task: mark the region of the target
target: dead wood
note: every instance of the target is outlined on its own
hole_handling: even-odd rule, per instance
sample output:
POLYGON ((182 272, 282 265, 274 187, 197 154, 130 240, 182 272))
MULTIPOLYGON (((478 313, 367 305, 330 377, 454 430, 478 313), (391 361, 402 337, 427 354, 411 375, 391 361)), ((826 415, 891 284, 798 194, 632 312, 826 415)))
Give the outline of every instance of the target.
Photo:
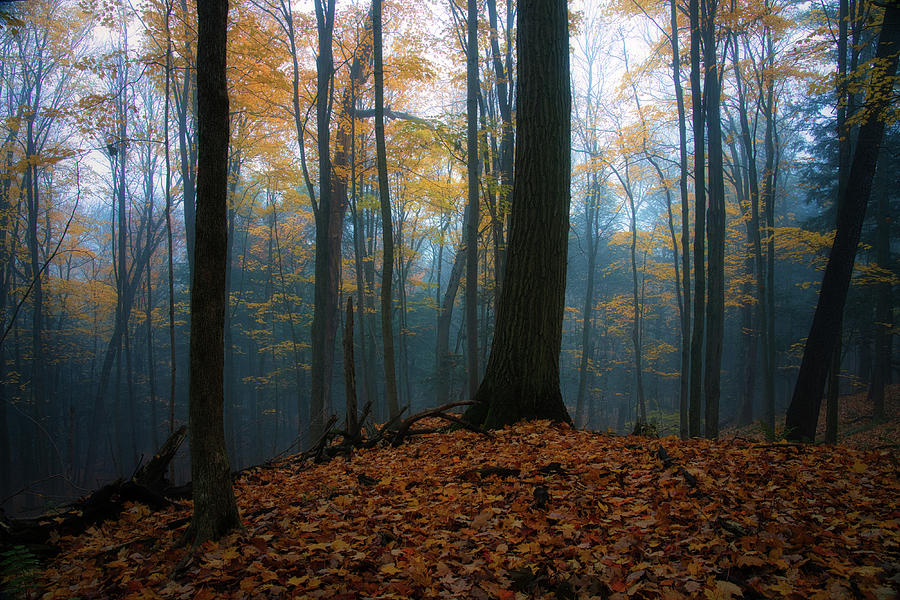
POLYGON ((36 518, 0 520, 0 548, 5 549, 19 545, 25 546, 38 555, 53 555, 59 551, 57 544, 60 537, 68 535, 78 535, 90 527, 119 516, 128 502, 139 502, 154 510, 164 509, 173 503, 166 495, 168 482, 164 474, 186 436, 187 427, 183 426, 168 438, 147 464, 138 468, 132 478, 127 480, 119 479, 98 489, 86 497, 60 510, 47 513, 36 518))

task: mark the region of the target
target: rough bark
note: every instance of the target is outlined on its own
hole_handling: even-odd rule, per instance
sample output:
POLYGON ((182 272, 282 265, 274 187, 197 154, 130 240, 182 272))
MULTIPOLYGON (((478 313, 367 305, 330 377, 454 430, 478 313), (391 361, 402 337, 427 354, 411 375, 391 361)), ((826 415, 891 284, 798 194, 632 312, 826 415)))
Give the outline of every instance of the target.
POLYGON ((210 1, 198 5, 198 63, 205 66, 198 73, 198 193, 195 248, 196 266, 192 283, 191 314, 189 409, 191 460, 194 505, 191 532, 195 548, 205 541, 218 539, 241 524, 234 496, 224 433, 224 330, 226 299, 227 215, 227 179, 229 120, 226 72, 226 37, 228 0, 210 1))
POLYGON ((337 291, 340 268, 340 255, 335 257, 331 251, 332 228, 340 228, 341 224, 333 221, 331 180, 330 139, 330 118, 331 82, 334 68, 332 47, 335 0, 315 3, 318 37, 316 113, 319 178, 319 206, 314 205, 316 228, 316 242, 314 300, 314 313, 311 328, 311 387, 309 441, 320 439, 323 430, 325 414, 328 410, 334 350, 334 336, 337 314, 337 291))
POLYGON ((541 418, 570 422, 559 388, 559 359, 564 301, 570 195, 570 132, 571 100, 568 47, 568 17, 566 3, 560 0, 536 0, 519 5, 517 17, 518 33, 517 43, 518 63, 515 180, 508 243, 508 252, 494 338, 484 378, 474 399, 476 403, 465 414, 466 421, 497 428, 520 420, 541 418))

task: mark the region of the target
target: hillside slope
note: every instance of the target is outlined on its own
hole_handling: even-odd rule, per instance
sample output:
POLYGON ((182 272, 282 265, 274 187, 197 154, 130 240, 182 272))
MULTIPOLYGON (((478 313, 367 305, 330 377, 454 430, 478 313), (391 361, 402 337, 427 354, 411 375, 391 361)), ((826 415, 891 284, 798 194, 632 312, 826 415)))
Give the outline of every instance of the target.
POLYGON ((119 519, 62 542, 65 550, 36 580, 44 598, 534 598, 669 598, 692 597, 727 598, 892 598, 900 588, 900 471, 896 449, 862 450, 840 447, 769 444, 740 439, 717 441, 620 437, 579 431, 545 422, 530 422, 497 432, 493 437, 462 431, 419 437, 402 446, 367 450, 320 465, 282 464, 245 473, 235 485, 246 531, 204 546, 179 573, 173 572, 187 551, 175 545, 189 521, 189 504, 156 513, 134 504, 119 519))

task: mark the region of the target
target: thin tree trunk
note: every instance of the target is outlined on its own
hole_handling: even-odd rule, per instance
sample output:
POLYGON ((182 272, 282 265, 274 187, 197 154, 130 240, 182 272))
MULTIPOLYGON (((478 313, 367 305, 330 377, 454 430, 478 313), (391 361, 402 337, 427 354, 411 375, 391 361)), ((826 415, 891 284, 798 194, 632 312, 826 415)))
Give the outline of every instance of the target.
POLYGON ((670 23, 673 60, 673 78, 678 114, 679 142, 679 176, 681 211, 681 222, 682 278, 681 287, 683 295, 683 310, 681 314, 681 344, 679 422, 679 434, 682 440, 689 438, 689 417, 691 338, 691 305, 690 264, 690 207, 688 199, 688 177, 686 121, 682 86, 676 0, 670 0, 670 23))
POLYGON ((450 330, 453 308, 466 260, 465 246, 461 245, 457 249, 448 282, 440 307, 437 324, 436 341, 437 380, 436 385, 436 406, 442 406, 450 401, 450 354, 449 350, 450 330))
POLYGON ((345 329, 343 340, 346 398, 346 431, 349 436, 355 437, 359 434, 360 425, 358 421, 355 371, 353 329, 353 311, 352 296, 348 296, 346 312, 345 329))
POLYGON ((705 240, 706 200, 705 173, 705 122, 700 78, 701 62, 700 58, 701 40, 701 29, 699 0, 690 0, 689 5, 690 27, 690 50, 691 64, 690 77, 692 96, 692 118, 694 145, 694 181, 695 203, 694 262, 694 295, 693 326, 691 343, 689 421, 689 436, 694 437, 701 435, 702 377, 706 293, 705 240))
POLYGON ((704 98, 708 139, 708 165, 709 201, 707 234, 708 244, 708 288, 705 356, 704 390, 706 404, 705 434, 707 438, 714 439, 718 437, 719 423, 719 409, 724 330, 724 323, 725 207, 725 199, 720 104, 721 86, 716 49, 716 20, 717 0, 704 0, 704 65, 705 69, 704 98))
MULTIPOLYGON (((500 187, 497 207, 492 213, 492 227, 495 246, 496 297, 499 298, 506 255, 503 232, 513 185, 514 137, 514 127, 512 117, 512 75, 510 67, 511 63, 511 45, 508 38, 505 57, 501 55, 498 38, 498 25, 496 0, 487 0, 490 32, 490 43, 492 62, 494 67, 496 92, 501 121, 501 137, 499 151, 499 177, 500 187)), ((508 33, 511 27, 508 14, 506 28, 508 33)))
POLYGON ((576 427, 585 427, 584 409, 587 387, 590 348, 593 330, 593 310, 595 287, 595 274, 598 248, 599 244, 595 238, 598 213, 599 193, 596 172, 591 174, 593 181, 588 193, 585 209, 585 238, 587 246, 587 278, 585 296, 582 314, 583 319, 582 328, 582 350, 579 368, 579 383, 574 423, 576 427))
POLYGON ((466 46, 467 68, 467 148, 468 196, 467 208, 469 216, 465 233, 466 241, 466 283, 465 296, 467 377, 469 398, 474 398, 478 388, 479 379, 478 366, 477 290, 478 282, 478 229, 480 218, 478 197, 479 193, 478 122, 478 106, 477 102, 479 89, 477 24, 478 20, 477 0, 467 0, 467 41, 466 46))
POLYGON ((641 323, 642 303, 639 293, 636 257, 637 231, 636 210, 633 196, 630 190, 628 167, 627 162, 625 167, 626 175, 626 195, 628 199, 631 217, 631 240, 630 251, 633 291, 632 341, 634 354, 635 384, 637 403, 637 413, 634 434, 642 435, 647 424, 646 407, 643 382, 643 371, 641 347, 641 323))
POLYGON ((172 8, 171 0, 166 0, 166 15, 165 19, 166 39, 165 95, 164 104, 164 143, 166 176, 165 187, 165 213, 167 244, 168 287, 168 300, 170 364, 170 379, 168 409, 169 435, 174 433, 174 417, 176 374, 177 369, 175 343, 174 279, 173 250, 173 238, 171 214, 172 201, 171 196, 171 181, 172 177, 170 147, 169 113, 170 107, 170 95, 172 60, 172 44, 170 26, 170 20, 172 8))
MULTIPOLYGON (((763 192, 765 218, 767 235, 766 242, 765 296, 766 312, 764 343, 764 350, 767 356, 763 363, 768 367, 764 380, 765 388, 764 392, 767 429, 770 435, 774 435, 775 427, 775 325, 774 277, 775 267, 775 224, 774 211, 778 164, 777 154, 777 132, 775 124, 774 81, 770 76, 767 83, 767 100, 765 104, 766 124, 765 143, 766 151, 765 176, 763 192)), ((771 32, 767 30, 767 37, 770 70, 774 68, 774 53, 771 32)))
POLYGON ((384 350, 385 390, 388 412, 391 419, 399 415, 392 320, 392 287, 394 252, 390 194, 387 169, 384 124, 384 111, 383 94, 384 88, 382 51, 382 0, 373 0, 373 9, 375 100, 375 125, 376 151, 383 238, 383 259, 381 301, 381 319, 384 350))
MULTIPOLYGON (((178 131, 185 228, 189 274, 189 280, 192 281, 195 261, 196 180, 196 168, 197 152, 195 138, 188 130, 188 122, 194 123, 196 118, 196 88, 194 80, 196 73, 196 61, 195 64, 186 64, 183 69, 183 79, 181 83, 180 92, 176 91, 176 109, 178 120, 178 131)), ((188 62, 193 55, 193 50, 190 38, 185 34, 183 53, 188 62)), ((187 0, 181 0, 181 10, 186 21, 188 13, 187 0)))

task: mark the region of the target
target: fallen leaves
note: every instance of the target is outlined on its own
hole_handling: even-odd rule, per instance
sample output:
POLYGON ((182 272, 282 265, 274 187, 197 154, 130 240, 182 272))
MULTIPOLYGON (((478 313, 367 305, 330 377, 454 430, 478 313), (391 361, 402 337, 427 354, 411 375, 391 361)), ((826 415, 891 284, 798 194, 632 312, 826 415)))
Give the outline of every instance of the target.
POLYGON ((890 597, 900 581, 900 496, 895 449, 865 451, 819 446, 783 448, 738 440, 713 442, 607 436, 534 421, 506 429, 489 438, 463 431, 415 439, 400 447, 375 448, 299 471, 290 464, 247 472, 235 486, 247 531, 202 547, 185 572, 171 576, 186 551, 175 544, 186 525, 167 526, 182 521, 190 509, 176 507, 149 514, 136 505, 117 522, 107 523, 77 538, 63 538, 64 554, 43 572, 44 598, 370 598, 580 598, 599 597, 632 598, 890 597))

